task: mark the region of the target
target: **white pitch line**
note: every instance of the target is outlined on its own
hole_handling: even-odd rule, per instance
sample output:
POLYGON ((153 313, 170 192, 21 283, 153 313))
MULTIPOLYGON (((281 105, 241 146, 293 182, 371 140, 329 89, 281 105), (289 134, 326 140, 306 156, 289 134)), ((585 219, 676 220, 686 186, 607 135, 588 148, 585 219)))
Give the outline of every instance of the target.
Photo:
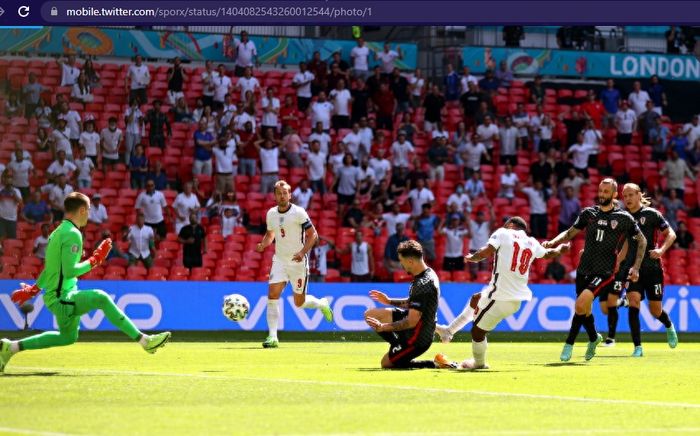
MULTIPOLYGON (((578 429, 556 430, 478 430, 479 435, 521 435, 525 436, 532 435, 557 435, 564 434, 568 435, 575 434, 582 434, 586 435, 595 434, 622 434, 631 432, 650 433, 696 433, 700 432, 700 428, 656 428, 632 429, 627 428, 621 429, 615 429, 606 428, 602 429, 578 429)), ((387 433, 380 432, 371 434, 374 436, 416 436, 425 435, 427 432, 397 432, 387 433)), ((356 433, 336 433, 294 434, 285 436, 357 436, 365 433, 360 432, 356 433)), ((455 436, 464 435, 466 432, 431 432, 426 434, 441 436, 455 436)))
POLYGON ((261 382, 271 382, 295 384, 311 384, 329 386, 388 389, 453 394, 470 394, 484 396, 490 396, 545 400, 580 402, 602 404, 634 405, 656 407, 665 407, 687 409, 700 409, 700 403, 690 403, 612 399, 562 396, 554 395, 502 392, 475 390, 465 390, 445 388, 435 388, 412 386, 391 385, 364 383, 340 382, 298 379, 250 377, 181 373, 170 373, 139 371, 88 369, 77 369, 34 367, 13 367, 21 369, 37 371, 59 371, 85 373, 93 373, 117 375, 140 375, 166 377, 196 378, 218 380, 243 380, 261 382))
POLYGON ((29 435, 40 436, 75 436, 75 434, 64 433, 56 432, 51 432, 35 430, 18 428, 4 427, 0 427, 0 432, 5 432, 15 434, 29 435))

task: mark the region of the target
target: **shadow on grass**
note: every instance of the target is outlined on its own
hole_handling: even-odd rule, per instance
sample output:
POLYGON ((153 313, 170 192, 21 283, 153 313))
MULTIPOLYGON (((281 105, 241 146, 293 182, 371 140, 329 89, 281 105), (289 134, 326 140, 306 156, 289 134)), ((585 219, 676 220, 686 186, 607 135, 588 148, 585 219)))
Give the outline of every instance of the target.
POLYGON ((536 366, 554 367, 558 367, 577 366, 584 366, 588 365, 584 362, 554 362, 552 363, 547 363, 542 365, 538 364, 532 364, 536 366))
POLYGON ((26 372, 24 373, 5 373, 2 375, 0 375, 0 379, 7 377, 46 377, 52 376, 73 377, 76 375, 72 374, 68 374, 56 372, 26 372))

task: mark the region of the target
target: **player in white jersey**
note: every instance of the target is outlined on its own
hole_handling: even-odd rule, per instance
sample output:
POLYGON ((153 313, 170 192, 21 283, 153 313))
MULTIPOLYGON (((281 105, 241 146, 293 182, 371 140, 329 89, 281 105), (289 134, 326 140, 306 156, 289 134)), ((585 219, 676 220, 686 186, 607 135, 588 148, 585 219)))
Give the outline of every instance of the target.
MULTIPOLYGON (((504 319, 518 311, 522 301, 529 301, 533 295, 528 287, 529 268, 534 260, 540 258, 550 259, 568 251, 570 245, 561 245, 556 249, 546 249, 534 238, 527 235, 527 223, 520 217, 513 217, 508 220, 503 228, 498 229, 491 235, 487 244, 476 252, 465 256, 465 262, 479 262, 495 254, 492 277, 486 288, 472 297, 469 304, 450 326, 438 326, 436 330, 444 342, 449 342, 453 333, 462 328, 475 316, 471 332, 473 357, 464 361, 459 365, 459 369, 486 369, 487 333, 491 331, 504 319)), ((438 355, 435 360, 447 362, 446 356, 438 355)))
POLYGON ((308 279, 309 271, 307 254, 313 248, 318 236, 305 209, 291 203, 291 187, 287 182, 280 180, 274 184, 274 194, 277 205, 269 209, 266 216, 267 231, 262 241, 257 245, 256 250, 261 253, 275 240, 275 252, 269 277, 267 316, 269 335, 262 344, 264 348, 276 348, 279 344, 277 334, 280 311, 280 296, 289 281, 294 292, 294 302, 297 307, 320 309, 327 321, 331 322, 333 318, 333 313, 326 298, 319 299, 307 294, 308 279))

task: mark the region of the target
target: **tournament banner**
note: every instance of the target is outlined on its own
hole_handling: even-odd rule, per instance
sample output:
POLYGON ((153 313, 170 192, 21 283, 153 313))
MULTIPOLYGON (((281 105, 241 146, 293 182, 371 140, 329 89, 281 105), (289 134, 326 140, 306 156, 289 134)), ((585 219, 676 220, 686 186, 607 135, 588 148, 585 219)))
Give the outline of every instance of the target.
MULTIPOLYGON (((170 282, 148 281, 80 281, 81 289, 98 288, 108 292, 139 328, 146 330, 244 330, 266 331, 267 284, 259 282, 170 282), (236 324, 225 318, 221 310, 224 295, 239 293, 247 298, 251 306, 249 316, 236 324)), ((325 284, 311 283, 309 292, 318 297, 327 297, 331 302, 335 318, 332 324, 325 321, 320 311, 299 309, 294 306, 292 293, 289 288, 282 294, 280 329, 290 331, 369 331, 363 317, 364 310, 378 306, 367 296, 370 289, 379 289, 394 297, 405 297, 408 292, 408 283, 325 284)), ((532 285, 533 299, 523 303, 518 313, 501 322, 495 331, 568 331, 573 313, 575 294, 573 285, 532 285)), ((679 332, 700 332, 700 286, 666 286, 663 306, 679 332)), ((438 312, 438 323, 447 323, 454 319, 468 303, 470 296, 482 289, 483 285, 444 283, 441 287, 441 295, 438 312)), ((18 281, 0 279, 0 330, 16 330, 24 327, 24 316, 10 298, 10 290, 18 288, 18 281)), ((28 315, 29 328, 45 330, 56 328, 52 315, 44 305, 42 298, 35 298, 34 311, 28 315)), ((92 312, 81 317, 82 330, 114 330, 101 312, 92 312)), ((644 332, 664 331, 662 325, 649 312, 647 305, 643 302, 641 312, 641 325, 644 332)), ((608 326, 595 301, 594 311, 599 329, 603 332, 608 326)), ((626 316, 620 316, 619 331, 628 331, 626 316)))
POLYGON ((558 76, 584 78, 608 78, 649 77, 655 74, 661 79, 687 81, 695 81, 700 79, 700 63, 694 56, 686 55, 643 54, 614 52, 599 52, 519 48, 465 47, 462 52, 464 66, 469 66, 473 73, 484 73, 487 68, 496 69, 501 60, 507 60, 508 68, 515 74, 531 76, 536 75, 558 76))
MULTIPOLYGON (((38 29, 0 29, 0 51, 51 54, 73 53, 101 57, 130 57, 139 54, 146 58, 171 59, 177 56, 193 61, 233 62, 233 48, 240 35, 195 33, 176 31, 160 31, 115 29, 88 27, 45 27, 38 29)), ((258 62, 268 64, 293 65, 312 59, 313 52, 319 51, 323 60, 329 60, 335 51, 341 51, 343 60, 350 61, 350 52, 357 44, 351 40, 337 40, 264 36, 250 36, 258 51, 258 62)), ((395 61, 396 66, 401 69, 415 69, 417 60, 417 44, 409 44, 399 43, 404 59, 395 61)), ((368 49, 378 52, 383 50, 383 42, 367 42, 368 49)), ((376 65, 370 54, 370 66, 376 65)), ((396 44, 392 43, 391 48, 396 51, 396 44)))

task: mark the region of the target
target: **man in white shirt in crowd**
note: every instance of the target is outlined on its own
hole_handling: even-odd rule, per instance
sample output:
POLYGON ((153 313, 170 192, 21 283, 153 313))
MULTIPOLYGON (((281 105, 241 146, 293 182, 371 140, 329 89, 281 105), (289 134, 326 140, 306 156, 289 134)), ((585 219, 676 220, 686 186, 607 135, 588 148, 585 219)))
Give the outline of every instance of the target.
MULTIPOLYGON (((486 220, 484 211, 478 211, 475 219, 471 220, 468 214, 466 217, 466 221, 470 236, 469 253, 475 253, 488 242, 488 240, 491 230, 495 223, 495 212, 492 205, 489 200, 489 210, 490 220, 486 220)), ((482 262, 469 265, 469 269, 473 279, 476 279, 477 271, 483 271, 487 270, 489 266, 488 262, 482 260, 482 262)))
POLYGON ((683 127, 683 133, 685 134, 688 141, 688 145, 691 147, 695 146, 695 142, 700 136, 700 124, 698 115, 694 115, 692 118, 690 123, 686 123, 683 127))
POLYGON ((179 235, 181 228, 189 224, 190 224, 189 217, 191 213, 198 212, 201 206, 197 197, 193 192, 193 186, 191 182, 186 182, 183 187, 183 191, 177 195, 172 205, 172 208, 175 214, 175 233, 179 235))
POLYGON ((374 134, 373 130, 369 125, 366 117, 361 117, 359 120, 359 130, 360 140, 359 159, 366 157, 370 157, 372 154, 372 144, 374 140, 374 134))
POLYGON ((352 130, 343 137, 342 141, 345 145, 347 152, 353 155, 354 160, 359 160, 360 156, 360 152, 362 137, 360 134, 359 123, 353 123, 352 130))
POLYGON ((322 122, 323 131, 327 133, 329 132, 331 125, 331 115, 334 109, 334 105, 326 100, 326 94, 324 91, 320 91, 316 102, 312 103, 310 107, 312 122, 315 126, 318 122, 322 122))
POLYGON ((292 203, 296 204, 304 209, 310 209, 311 203, 312 198, 314 193, 310 187, 308 179, 303 179, 300 183, 298 187, 292 192, 292 203))
POLYGON ((381 65, 382 74, 388 77, 392 73, 395 67, 395 59, 402 60, 403 58, 403 54, 400 46, 396 46, 396 50, 391 50, 389 41, 384 44, 384 50, 381 52, 374 54, 375 61, 379 61, 381 65))
POLYGON ((567 152, 570 157, 571 155, 571 162, 576 171, 586 179, 589 179, 588 164, 589 156, 593 150, 592 146, 584 144, 584 136, 582 132, 577 135, 577 142, 570 147, 567 152))
POLYGON ((385 158, 386 149, 382 147, 377 149, 376 156, 371 157, 369 161, 369 166, 373 169, 378 183, 381 183, 381 181, 387 179, 391 174, 391 164, 389 160, 385 158))
POLYGON ((218 140, 218 145, 212 148, 212 152, 216 160, 215 169, 215 190, 223 193, 231 191, 235 191, 234 186, 234 178, 237 172, 236 166, 237 162, 236 150, 237 148, 237 136, 228 129, 224 136, 218 140))
POLYGON ((328 133, 324 131, 324 126, 323 121, 318 121, 314 123, 314 129, 308 138, 308 142, 319 141, 320 150, 324 155, 328 156, 330 148, 331 137, 328 133))
POLYGON ((299 111, 305 112, 308 108, 312 97, 311 84, 315 78, 314 74, 308 70, 307 64, 304 62, 300 62, 299 67, 300 71, 293 76, 292 87, 296 89, 297 101, 297 107, 299 111))
POLYGON ((330 91, 329 99, 333 104, 333 112, 332 125, 335 130, 350 128, 350 113, 352 101, 352 97, 350 91, 345 86, 345 80, 341 79, 337 83, 336 88, 330 91))
POLYGON ((266 91, 266 96, 261 99, 261 106, 263 111, 261 135, 265 136, 265 131, 271 129, 277 134, 278 130, 278 117, 280 109, 280 100, 275 95, 275 87, 268 87, 266 91))
POLYGON ((236 53, 235 68, 235 75, 240 78, 244 73, 245 69, 252 69, 257 59, 257 50, 254 42, 249 39, 249 34, 245 31, 241 31, 241 40, 235 42, 236 53))
POLYGON ((102 129, 100 136, 100 144, 102 159, 102 169, 105 170, 109 169, 113 170, 115 165, 119 162, 119 150, 124 139, 123 131, 117 127, 117 119, 114 117, 110 117, 108 121, 108 126, 102 129))
POLYGON ((129 100, 138 99, 140 105, 148 103, 147 94, 147 87, 149 86, 151 79, 150 73, 148 67, 144 64, 141 55, 136 55, 133 63, 129 68, 126 78, 126 84, 129 90, 129 100))
POLYGON ((392 163, 393 168, 404 168, 408 169, 410 160, 410 157, 415 151, 412 143, 406 139, 406 132, 401 129, 398 133, 398 139, 391 145, 392 163))
POLYGON ((391 212, 385 213, 382 215, 387 231, 388 237, 396 233, 396 225, 401 224, 406 228, 407 223, 411 218, 410 214, 401 212, 401 205, 397 202, 392 203, 392 208, 391 212))
POLYGON ((71 132, 67 125, 67 121, 64 119, 59 119, 55 122, 57 123, 56 128, 52 131, 51 136, 51 140, 54 145, 55 152, 63 151, 66 158, 72 160, 73 158, 72 146, 70 138, 71 132))
POLYGON ((107 222, 109 218, 106 207, 101 202, 102 197, 99 193, 95 193, 92 197, 92 203, 88 215, 88 222, 96 224, 103 224, 107 222))
POLYGON ((130 104, 124 113, 126 129, 124 161, 128 166, 133 152, 136 145, 140 144, 143 130, 145 127, 144 115, 140 109, 139 100, 135 98, 130 100, 130 104))
POLYGON ((365 40, 361 37, 357 39, 357 46, 351 50, 350 56, 353 62, 353 76, 365 82, 370 75, 369 70, 369 59, 370 49, 366 45, 365 40))
POLYGON ((201 79, 203 86, 203 94, 202 99, 204 106, 213 106, 213 100, 216 87, 214 79, 218 77, 218 73, 214 68, 213 63, 210 59, 205 62, 205 70, 201 74, 201 79))
POLYGON ((137 214, 136 223, 127 229, 122 236, 123 241, 129 241, 128 255, 129 259, 129 265, 133 265, 140 261, 143 263, 144 267, 151 268, 156 253, 155 248, 155 238, 153 229, 149 226, 145 224, 145 217, 144 213, 139 211, 137 214))
POLYGON ((50 233, 50 229, 49 224, 42 224, 41 229, 41 234, 34 240, 33 247, 33 252, 34 256, 40 259, 45 259, 45 255, 49 240, 50 233))
POLYGON ((422 76, 422 73, 420 69, 416 69, 413 75, 409 79, 409 88, 411 95, 411 106, 415 109, 421 106, 421 101, 425 86, 425 80, 422 76))
POLYGON ((518 183, 518 189, 528 196, 530 208, 530 232, 532 236, 538 239, 547 239, 548 220, 547 209, 547 203, 550 193, 544 186, 541 180, 535 180, 532 186, 525 186, 521 183, 518 183))
POLYGON ((408 198, 412 207, 411 217, 416 218, 422 214, 422 208, 424 204, 431 204, 435 201, 435 197, 432 191, 426 187, 425 179, 424 178, 417 179, 415 188, 409 191, 408 198))
POLYGON ((481 175, 480 171, 474 171, 471 175, 469 179, 465 184, 465 191, 472 201, 473 201, 480 197, 485 195, 485 187, 481 179, 481 175))
POLYGON ((631 142, 633 132, 637 130, 637 117, 634 111, 630 109, 627 101, 623 100, 619 109, 615 116, 615 126, 617 130, 617 141, 619 145, 629 145, 631 142))
POLYGON ((518 129, 513 124, 511 117, 506 117, 504 126, 500 128, 499 132, 500 144, 500 164, 503 165, 509 163, 516 166, 517 162, 517 157, 518 129))
POLYGON ((482 160, 490 162, 491 158, 485 146, 481 141, 481 138, 477 135, 473 135, 470 141, 469 141, 464 145, 461 157, 464 163, 463 172, 466 179, 470 178, 473 173, 481 171, 480 170, 482 160))
POLYGON ((465 193, 464 187, 461 183, 456 186, 455 192, 448 197, 447 204, 449 206, 453 204, 456 204, 461 212, 466 215, 472 212, 471 201, 469 195, 465 193))
POLYGON ((149 178, 146 183, 146 190, 140 193, 137 198, 135 204, 135 208, 139 209, 143 212, 146 225, 152 228, 160 239, 166 238, 167 230, 164 215, 164 211, 168 205, 165 197, 163 193, 155 189, 155 181, 149 178))
POLYGON ((80 147, 79 152, 79 157, 75 161, 75 165, 77 169, 76 177, 78 189, 85 188, 92 188, 92 173, 95 167, 91 159, 87 155, 85 147, 80 147))
POLYGON ((76 165, 66 159, 66 155, 65 151, 61 150, 57 152, 57 159, 50 164, 46 171, 49 178, 55 179, 58 175, 62 174, 67 176, 67 178, 72 178, 73 172, 77 169, 76 165))
POLYGON ((505 167, 505 171, 500 177, 500 188, 498 196, 504 198, 506 198, 512 201, 515 195, 514 191, 517 184, 519 180, 517 175, 513 171, 512 165, 510 163, 506 163, 505 167))
POLYGON ((2 187, 0 190, 0 242, 6 238, 13 239, 17 239, 17 223, 18 211, 22 211, 23 205, 22 197, 19 190, 12 186, 12 177, 8 170, 4 170, 1 177, 2 187))
POLYGON ((61 87, 70 87, 76 84, 78 78, 80 74, 80 70, 76 63, 76 58, 74 54, 69 54, 66 59, 60 58, 57 61, 61 66, 62 73, 61 78, 61 87))
POLYGON ((24 153, 21 149, 15 151, 14 155, 15 159, 10 162, 7 167, 12 171, 12 185, 19 190, 24 200, 26 200, 30 193, 30 178, 34 178, 34 166, 30 160, 25 159, 24 153))
POLYGON ((459 226, 460 221, 457 216, 451 217, 447 226, 441 228, 440 233, 446 236, 446 246, 443 261, 443 270, 448 271, 463 271, 465 266, 464 261, 464 238, 469 236, 469 230, 459 226))
POLYGON ((91 159, 96 168, 98 164, 98 158, 100 155, 100 135, 95 130, 95 124, 93 120, 89 120, 84 123, 84 129, 80 136, 78 143, 80 147, 85 147, 87 157, 91 159))
POLYGON ((602 144, 602 132, 595 127, 595 122, 591 119, 587 119, 583 134, 583 144, 590 147, 588 162, 588 167, 595 167, 597 164, 597 159, 601 142, 602 144))
POLYGON ((67 179, 65 174, 59 174, 56 178, 56 183, 50 188, 48 196, 49 203, 53 214, 53 221, 62 221, 64 214, 64 201, 66 196, 74 191, 73 187, 66 182, 67 179))
POLYGON ((321 194, 325 194, 326 190, 325 184, 326 166, 327 155, 321 151, 321 147, 318 140, 315 139, 311 141, 310 153, 307 156, 306 161, 307 175, 310 181, 312 191, 317 192, 321 194))
POLYGON ((636 116, 639 117, 642 113, 646 111, 646 105, 647 101, 652 101, 647 91, 641 89, 641 84, 638 80, 633 83, 633 90, 628 97, 629 105, 634 111, 636 116))
POLYGON ((512 117, 512 121, 515 126, 518 130, 518 145, 519 149, 528 149, 530 132, 529 127, 530 129, 531 122, 530 117, 527 112, 523 103, 517 103, 517 108, 515 112, 512 117))
POLYGON ((222 113, 223 106, 225 100, 225 96, 231 92, 233 87, 231 78, 227 76, 224 64, 219 64, 217 67, 218 72, 217 76, 211 79, 214 85, 214 90, 212 110, 216 112, 222 113))
MULTIPOLYGON (((77 111, 70 109, 68 102, 64 102, 61 106, 61 112, 57 116, 58 120, 62 119, 66 121, 66 126, 69 131, 69 138, 72 146, 77 146, 78 141, 80 137, 81 131, 81 116, 77 111)), ((72 152, 68 155, 72 156, 72 152)))
POLYGON ((494 141, 499 140, 499 130, 497 125, 492 121, 491 116, 487 115, 484 118, 484 123, 478 126, 476 132, 477 136, 479 137, 486 148, 491 157, 493 153, 494 141))
POLYGON ((469 92, 469 82, 474 83, 478 88, 478 79, 472 75, 468 66, 463 66, 463 72, 462 76, 460 80, 461 88, 461 94, 469 92))
POLYGON ((241 99, 241 105, 244 106, 247 101, 246 98, 246 94, 249 90, 255 95, 256 90, 260 89, 260 84, 257 78, 253 77, 251 68, 245 68, 243 75, 244 76, 239 78, 235 86, 236 89, 240 91, 241 99))

